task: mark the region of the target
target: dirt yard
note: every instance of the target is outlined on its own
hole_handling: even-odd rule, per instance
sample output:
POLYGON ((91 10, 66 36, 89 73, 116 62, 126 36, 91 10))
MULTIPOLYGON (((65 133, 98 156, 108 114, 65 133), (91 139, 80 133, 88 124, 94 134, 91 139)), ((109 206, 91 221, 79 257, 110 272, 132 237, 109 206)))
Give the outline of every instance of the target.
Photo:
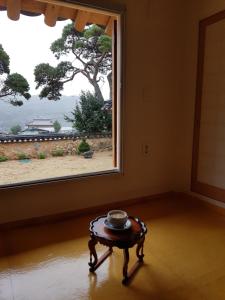
POLYGON ((112 151, 106 151, 104 152, 99 152, 94 154, 93 158, 89 159, 86 159, 82 156, 74 156, 54 157, 43 159, 32 159, 27 162, 25 161, 18 161, 18 160, 2 162, 0 164, 0 185, 7 184, 37 180, 72 175, 82 174, 90 172, 100 171, 113 169, 112 151))

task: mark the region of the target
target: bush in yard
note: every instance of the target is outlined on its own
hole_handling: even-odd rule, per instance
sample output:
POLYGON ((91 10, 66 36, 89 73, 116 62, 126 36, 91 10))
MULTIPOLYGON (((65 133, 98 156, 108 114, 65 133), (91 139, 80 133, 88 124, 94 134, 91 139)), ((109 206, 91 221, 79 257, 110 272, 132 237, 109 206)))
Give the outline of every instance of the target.
POLYGON ((38 159, 45 159, 46 158, 46 154, 42 152, 41 152, 39 153, 38 154, 38 159))
POLYGON ((20 160, 29 159, 30 158, 27 154, 23 153, 19 153, 17 156, 19 161, 20 160))
POLYGON ((52 156, 55 157, 63 156, 64 154, 64 150, 62 149, 56 149, 52 151, 52 156))
POLYGON ((53 124, 54 129, 55 133, 58 133, 61 129, 61 124, 56 120, 53 124))
POLYGON ((90 150, 90 145, 85 141, 87 140, 83 139, 78 146, 78 154, 80 154, 86 152, 90 150))
POLYGON ((13 125, 10 129, 10 131, 13 135, 17 135, 20 131, 21 132, 22 129, 20 125, 19 124, 14 126, 13 125))
POLYGON ((4 162, 8 160, 9 159, 5 156, 0 156, 0 162, 4 162))

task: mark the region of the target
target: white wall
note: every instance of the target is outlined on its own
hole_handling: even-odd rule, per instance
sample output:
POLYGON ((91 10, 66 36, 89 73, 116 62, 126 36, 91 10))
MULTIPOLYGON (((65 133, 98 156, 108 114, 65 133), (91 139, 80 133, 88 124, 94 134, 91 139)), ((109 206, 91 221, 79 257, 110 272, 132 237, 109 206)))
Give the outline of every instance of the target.
MULTIPOLYGON (((126 14, 126 32, 124 38, 126 49, 124 59, 126 69, 124 108, 124 174, 98 177, 67 182, 42 185, 24 188, 5 190, 0 190, 0 223, 62 212, 133 198, 165 192, 177 189, 187 189, 189 183, 191 132, 193 117, 193 91, 188 91, 190 104, 187 100, 188 96, 183 92, 185 79, 188 78, 191 89, 193 84, 185 72, 189 75, 196 72, 184 63, 184 57, 189 55, 185 50, 188 45, 186 35, 188 31, 187 26, 187 4, 178 0, 143 0, 139 1, 133 0, 116 1, 110 0, 107 4, 125 4, 127 9, 126 14), (142 152, 144 143, 149 143, 150 155, 145 156, 142 152)), ((196 43, 191 51, 191 63, 195 62, 196 43)))

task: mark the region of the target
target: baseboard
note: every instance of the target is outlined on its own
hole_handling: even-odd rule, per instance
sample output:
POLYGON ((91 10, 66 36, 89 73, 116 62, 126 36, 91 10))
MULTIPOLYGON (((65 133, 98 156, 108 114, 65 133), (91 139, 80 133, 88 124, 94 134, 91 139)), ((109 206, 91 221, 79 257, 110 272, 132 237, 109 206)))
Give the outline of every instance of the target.
POLYGON ((175 193, 176 197, 177 196, 181 195, 180 196, 189 198, 192 201, 198 201, 199 203, 200 204, 206 207, 215 212, 225 216, 225 207, 221 206, 222 204, 223 206, 224 202, 220 202, 216 200, 210 199, 201 195, 197 195, 192 193, 193 192, 187 192, 185 193, 175 193))
POLYGON ((104 213, 109 210, 113 209, 122 208, 124 207, 147 202, 156 199, 163 198, 167 198, 173 196, 175 192, 166 192, 163 193, 152 195, 125 200, 112 203, 109 203, 102 205, 91 207, 86 208, 73 211, 66 212, 50 215, 21 220, 4 223, 0 224, 0 231, 3 231, 15 229, 23 227, 32 226, 50 223, 54 223, 67 220, 72 219, 79 216, 90 214, 100 213, 104 213))

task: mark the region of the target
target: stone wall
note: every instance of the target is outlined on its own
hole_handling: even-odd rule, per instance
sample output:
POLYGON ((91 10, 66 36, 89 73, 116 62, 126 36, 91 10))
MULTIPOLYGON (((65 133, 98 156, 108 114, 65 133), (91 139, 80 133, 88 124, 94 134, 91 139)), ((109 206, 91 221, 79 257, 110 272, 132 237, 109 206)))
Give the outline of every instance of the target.
MULTIPOLYGON (((58 149, 62 149, 66 155, 75 155, 77 151, 77 148, 81 140, 59 140, 55 141, 51 141, 33 142, 10 143, 0 144, 0 156, 5 156, 10 160, 14 159, 18 159, 18 154, 24 153, 31 158, 37 158, 39 153, 43 153, 47 156, 52 156, 52 151, 58 149)), ((94 139, 89 139, 85 140, 90 144, 92 150, 97 151, 107 151, 112 150, 112 138, 92 138, 94 139)))

